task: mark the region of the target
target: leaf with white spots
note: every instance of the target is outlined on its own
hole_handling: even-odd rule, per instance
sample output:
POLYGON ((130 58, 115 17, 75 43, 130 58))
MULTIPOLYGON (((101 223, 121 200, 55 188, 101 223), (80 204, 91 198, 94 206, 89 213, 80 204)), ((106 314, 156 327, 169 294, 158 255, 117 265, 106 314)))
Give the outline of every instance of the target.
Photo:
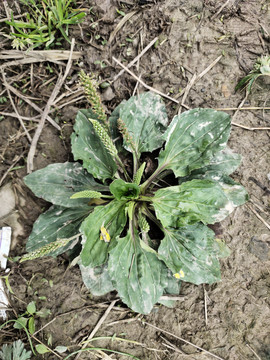
MULTIPOLYGON (((79 233, 79 228, 81 223, 84 219, 94 208, 87 206, 82 207, 66 208, 58 206, 53 206, 48 210, 39 216, 39 217, 34 224, 32 231, 27 241, 26 248, 27 252, 31 252, 59 239, 69 238, 79 233)), ((76 244, 76 239, 73 239, 66 245, 49 254, 49 256, 56 256, 65 252, 76 244)))
POLYGON ((221 173, 225 175, 229 175, 235 171, 239 166, 241 162, 241 155, 240 155, 236 153, 232 152, 232 150, 227 147, 227 148, 215 154, 215 155, 210 161, 209 165, 206 166, 192 171, 191 176, 193 175, 204 174, 202 175, 221 173))
POLYGON ((166 142, 165 149, 159 153, 159 168, 166 169, 172 169, 177 177, 189 175, 192 170, 208 165, 215 154, 225 148, 229 136, 231 119, 229 115, 223 112, 219 112, 211 109, 194 109, 174 117, 168 129, 164 135, 166 142))
POLYGON ((87 110, 80 110, 76 117, 74 128, 74 132, 71 136, 72 151, 75 160, 83 160, 83 167, 91 174, 95 177, 103 181, 107 179, 112 179, 117 169, 117 167, 112 157, 101 141, 99 136, 97 135, 89 118, 96 119, 98 116, 89 109, 87 110))
POLYGON ((114 286, 113 286, 109 275, 107 263, 100 266, 94 267, 86 266, 86 267, 81 264, 80 263, 80 268, 82 276, 83 281, 85 285, 90 291, 92 295, 97 296, 101 296, 109 292, 114 290, 114 286))
POLYGON ((214 232, 204 225, 199 223, 197 224, 188 226, 177 229, 171 228, 164 229, 164 233, 165 235, 160 244, 158 251, 159 256, 174 274, 181 272, 181 280, 194 283, 198 285, 202 283, 212 283, 220 280, 220 266, 217 257, 214 236, 214 232))
POLYGON ((56 205, 67 207, 85 207, 88 203, 90 199, 70 199, 71 196, 78 192, 85 190, 103 191, 108 189, 108 187, 98 183, 87 171, 83 169, 82 165, 78 163, 71 163, 68 162, 62 163, 51 164, 44 168, 36 171, 28 175, 24 178, 24 181, 29 188, 39 197, 56 205))
POLYGON ((162 261, 159 260, 156 255, 141 248, 139 236, 137 230, 129 230, 127 235, 122 238, 118 237, 117 244, 110 252, 108 267, 111 279, 113 284, 117 290, 119 295, 124 303, 128 305, 133 311, 145 314, 149 314, 154 305, 163 293, 163 290, 166 285, 166 281, 165 276, 167 271, 162 261))
POLYGON ((193 224, 200 221, 206 224, 212 224, 222 220, 234 210, 235 206, 231 199, 226 196, 222 187, 216 181, 195 179, 184 183, 178 186, 174 186, 158 190, 152 200, 156 215, 164 227, 175 227, 193 224))
MULTIPOLYGON (((121 106, 120 111, 120 118, 125 124, 126 129, 133 140, 134 148, 137 154, 139 155, 143 152, 150 152, 162 146, 164 142, 163 135, 168 124, 168 120, 165 106, 160 96, 150 92, 146 92, 132 97, 121 106)), ((124 146, 128 151, 133 151, 132 147, 124 141, 124 146)))
POLYGON ((225 208, 221 208, 219 212, 215 217, 216 221, 221 221, 231 213, 236 207, 244 204, 249 198, 248 194, 244 187, 238 183, 237 183, 232 179, 228 176, 220 174, 214 174, 209 172, 206 177, 203 177, 204 179, 208 179, 217 183, 218 183, 227 199, 227 204, 225 208))

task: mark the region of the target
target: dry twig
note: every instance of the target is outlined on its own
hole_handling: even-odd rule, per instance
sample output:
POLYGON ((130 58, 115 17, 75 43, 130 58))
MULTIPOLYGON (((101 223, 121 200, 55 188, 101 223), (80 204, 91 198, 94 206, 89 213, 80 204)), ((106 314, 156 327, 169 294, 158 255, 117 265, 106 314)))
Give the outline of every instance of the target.
MULTIPOLYGON (((7 18, 7 20, 11 21, 9 20, 11 20, 10 9, 6 0, 3 0, 3 2, 7 18)), ((14 28, 11 24, 10 29, 11 27, 11 32, 14 32, 14 28)))
POLYGON ((231 0, 227 0, 219 9, 211 18, 211 20, 214 20, 221 12, 229 3, 231 0))
MULTIPOLYGON (((82 348, 80 349, 85 349, 90 341, 94 336, 107 317, 117 301, 119 300, 117 299, 111 302, 111 303, 105 312, 96 325, 85 342, 82 348)), ((81 354, 82 353, 78 353, 76 357, 75 356, 75 360, 78 360, 81 354)))
MULTIPOLYGON (((242 128, 246 130, 252 131, 259 130, 270 130, 270 127, 249 127, 236 123, 233 121, 231 123, 234 127, 235 126, 242 128)), ((236 110, 232 118, 232 120, 234 120, 236 117, 239 111, 243 109, 243 106, 248 96, 248 92, 246 90, 246 94, 244 98, 241 102, 239 106, 236 108, 234 109, 236 110)))
POLYGON ((210 355, 215 358, 220 360, 224 360, 224 359, 202 348, 182 338, 175 335, 174 334, 167 331, 149 323, 145 321, 143 321, 139 319, 139 322, 140 320, 142 324, 145 324, 159 331, 167 334, 177 339, 182 341, 187 344, 188 344, 205 353, 210 355))
POLYGON ((5 50, 0 52, 0 60, 10 59, 14 59, 13 60, 5 63, 0 66, 0 69, 4 69, 4 68, 12 66, 16 66, 26 64, 32 64, 38 62, 43 62, 47 61, 63 65, 66 65, 61 61, 68 60, 71 55, 73 60, 77 60, 83 56, 83 52, 74 52, 70 55, 70 51, 60 50, 47 50, 39 51, 37 50, 29 51, 9 50, 5 50))
POLYGON ((185 355, 184 352, 177 347, 165 338, 166 337, 160 336, 161 339, 164 340, 166 344, 163 343, 163 345, 177 352, 185 355))
MULTIPOLYGON (((19 97, 27 103, 38 112, 41 113, 43 113, 43 110, 41 109, 27 97, 22 94, 16 89, 10 85, 8 84, 7 83, 6 87, 17 96, 19 97)), ((47 119, 57 130, 61 130, 60 126, 48 115, 47 114, 47 119)))
POLYGON ((207 304, 207 293, 204 285, 203 284, 204 296, 204 308, 205 320, 205 324, 207 328, 208 325, 208 319, 207 304))
POLYGON ((263 130, 265 131, 270 130, 270 127, 249 127, 233 122, 231 122, 232 125, 238 127, 242 128, 246 130, 253 131, 259 130, 263 130))
POLYGON ((270 230, 270 226, 258 212, 249 205, 247 204, 245 204, 247 208, 248 207, 251 210, 260 221, 270 230))
POLYGON ((259 355, 253 350, 249 344, 246 344, 246 345, 252 352, 256 357, 258 360, 262 360, 260 356, 259 358, 259 355))
POLYGON ((227 111, 242 110, 240 111, 244 110, 248 111, 255 110, 270 110, 270 107, 240 107, 242 108, 236 107, 231 107, 229 108, 217 108, 214 110, 221 111, 227 111))
POLYGON ((137 10, 135 10, 125 15, 120 21, 117 25, 113 32, 111 33, 108 41, 107 44, 109 46, 115 37, 118 32, 131 17, 137 13, 137 10))
POLYGON ((30 143, 31 143, 32 139, 29 133, 24 124, 23 120, 18 112, 11 95, 7 85, 8 85, 6 79, 5 74, 3 70, 1 70, 3 81, 4 84, 7 90, 8 96, 12 106, 22 127, 23 128, 30 143))
MULTIPOLYGON (((158 39, 158 37, 155 37, 135 58, 126 66, 128 69, 134 65, 151 47, 155 44, 158 39)), ((116 81, 125 71, 125 69, 123 69, 113 78, 112 82, 116 81)))
POLYGON ((184 103, 190 90, 194 84, 210 71, 221 59, 223 56, 221 55, 217 58, 206 68, 198 75, 194 74, 190 82, 176 97, 178 98, 182 96, 184 94, 178 113, 181 113, 181 107, 187 107, 184 103))
MULTIPOLYGON (((0 112, 0 115, 9 117, 13 117, 17 118, 17 114, 15 113, 0 112)), ((22 116, 21 117, 22 119, 28 121, 39 122, 39 120, 38 119, 22 116)))
POLYGON ((145 83, 137 76, 132 72, 125 66, 114 57, 112 59, 126 71, 134 78, 139 82, 146 88, 149 90, 154 92, 160 95, 161 96, 166 98, 178 104, 180 102, 175 99, 165 94, 164 94, 148 85, 145 83))
POLYGON ((36 149, 37 143, 41 134, 43 128, 47 117, 51 107, 65 80, 70 70, 72 63, 72 55, 75 42, 74 38, 73 37, 71 44, 71 49, 69 54, 69 58, 66 69, 64 75, 60 75, 58 79, 54 89, 49 99, 41 117, 41 119, 36 131, 33 139, 31 144, 27 159, 27 172, 30 173, 32 172, 34 167, 33 162, 34 157, 36 149))
MULTIPOLYGON (((13 15, 13 18, 16 19, 24 17, 27 13, 23 13, 25 14, 15 15, 13 15)), ((0 19, 0 23, 3 22, 8 21, 11 19, 7 17, 7 18, 0 19)))
POLYGON ((182 107, 185 106, 185 101, 189 92, 196 81, 197 80, 197 76, 195 73, 192 77, 191 81, 188 84, 185 89, 185 90, 182 100, 181 104, 178 111, 178 114, 180 114, 182 110, 182 107))
POLYGON ((24 155, 25 153, 25 151, 19 155, 16 155, 11 166, 8 168, 0 180, 0 186, 1 186, 4 180, 8 174, 12 169, 19 161, 24 155))
POLYGON ((138 314, 137 316, 133 318, 120 320, 105 324, 104 326, 111 326, 121 323, 121 324, 124 323, 128 323, 128 324, 134 321, 137 321, 140 316, 141 318, 141 314, 138 314))
POLYGON ((60 359, 62 359, 62 356, 61 356, 56 352, 48 346, 42 342, 37 338, 33 335, 30 336, 39 343, 46 347, 47 349, 57 357, 60 359))

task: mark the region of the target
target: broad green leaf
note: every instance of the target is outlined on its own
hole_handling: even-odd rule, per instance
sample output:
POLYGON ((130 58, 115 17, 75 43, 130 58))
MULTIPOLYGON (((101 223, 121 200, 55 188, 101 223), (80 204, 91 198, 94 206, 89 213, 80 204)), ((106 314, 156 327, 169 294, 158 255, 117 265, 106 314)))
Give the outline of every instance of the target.
MULTIPOLYGON (((249 198, 248 194, 244 187, 238 183, 236 183, 233 179, 228 176, 221 173, 214 171, 210 170, 203 174, 192 175, 187 179, 196 179, 209 180, 218 183, 222 189, 223 192, 231 206, 231 207, 235 208, 240 205, 244 204, 249 198)), ((224 217, 222 210, 220 215, 221 221, 224 217)))
POLYGON ((140 241, 138 233, 135 228, 133 234, 131 230, 129 230, 127 235, 123 238, 118 237, 117 244, 110 252, 108 267, 112 282, 123 302, 129 306, 133 311, 145 314, 149 313, 162 294, 165 285, 164 280, 164 271, 166 271, 163 263, 153 253, 146 251, 140 247, 140 241))
POLYGON ((22 316, 18 318, 15 322, 13 326, 13 327, 17 329, 21 329, 27 326, 28 318, 22 316))
POLYGON ((117 167, 112 157, 104 146, 99 136, 95 132, 92 124, 89 120, 89 118, 93 119, 97 119, 97 115, 89 109, 87 110, 80 110, 76 117, 76 121, 74 127, 74 132, 71 136, 72 151, 74 156, 75 160, 83 160, 83 167, 91 174, 95 177, 103 181, 109 178, 112 179, 117 169, 117 167))
POLYGON ((222 220, 234 210, 235 205, 225 193, 222 187, 217 182, 209 180, 200 180, 195 179, 184 183, 178 186, 174 186, 158 190, 152 199, 157 218, 159 219, 164 227, 177 227, 195 223, 200 221, 206 224, 212 224, 222 220))
MULTIPOLYGON (((146 92, 132 97, 121 106, 120 111, 120 117, 125 124, 128 133, 132 138, 135 151, 139 155, 143 152, 150 152, 161 147, 164 142, 163 135, 168 124, 168 120, 165 106, 160 96, 157 95, 150 92, 146 92)), ((134 151, 128 143, 124 141, 124 147, 129 151, 134 151)))
POLYGON ((79 230, 83 233, 83 248, 81 254, 82 265, 86 267, 87 266, 94 267, 102 265, 106 262, 108 253, 109 242, 105 242, 101 235, 101 227, 104 227, 110 236, 110 240, 113 244, 113 241, 122 231, 126 223, 125 205, 125 201, 118 201, 114 200, 105 206, 98 206, 83 222, 79 230))
POLYGON ((27 306, 27 312, 32 315, 35 314, 36 310, 36 303, 35 301, 31 301, 27 306))
POLYGON ((210 284, 219 280, 220 280, 220 267, 218 259, 216 257, 216 250, 214 246, 214 232, 204 225, 197 223, 199 224, 184 227, 177 229, 170 228, 164 229, 165 236, 162 240, 158 250, 159 256, 174 274, 181 272, 181 280, 197 284, 206 283, 210 284))
POLYGON ((94 179, 91 175, 87 173, 79 163, 71 163, 67 162, 65 163, 58 163, 49 165, 28 175, 24 179, 24 181, 29 188, 38 196, 56 205, 67 207, 84 207, 89 201, 89 199, 70 199, 70 197, 78 192, 85 190, 93 190, 97 191, 108 190, 108 187, 98 183, 94 179))
POLYGON ((93 268, 89 266, 86 267, 80 264, 80 268, 82 276, 83 281, 85 285, 90 291, 94 296, 100 296, 105 294, 114 290, 114 286, 113 286, 108 272, 108 268, 107 264, 105 264, 93 268))
POLYGON ((124 181, 121 179, 115 179, 110 185, 110 191, 114 196, 117 200, 127 200, 134 199, 138 198, 140 191, 140 190, 139 186, 134 183, 128 183, 124 181))
POLYGON ((8 345, 6 344, 3 345, 0 352, 0 356, 1 360, 26 360, 31 359, 32 353, 31 351, 26 351, 24 348, 24 343, 20 340, 18 340, 13 342, 13 343, 8 345))
POLYGON ((159 168, 173 170, 177 177, 186 176, 193 170, 208 165, 215 154, 221 151, 226 145, 229 136, 230 128, 230 116, 224 112, 220 112, 210 109, 194 109, 175 117, 164 135, 166 142, 165 149, 159 154, 159 168))
POLYGON ((35 322, 34 317, 32 317, 29 319, 28 326, 29 332, 31 335, 34 334, 35 330, 35 322))
MULTIPOLYGON (((79 229, 80 225, 84 218, 88 215, 92 208, 88 206, 76 208, 64 208, 57 206, 53 206, 48 210, 39 216, 39 217, 34 224, 32 232, 27 240, 26 249, 29 252, 33 251, 42 247, 47 244, 55 241, 59 239, 69 238, 79 233, 79 229)), ((66 251, 74 245, 74 239, 67 244, 63 247, 58 249, 50 254, 50 256, 56 256, 66 251)))
POLYGON ((35 346, 36 350, 39 354, 44 354, 50 352, 50 351, 46 346, 42 344, 39 344, 35 346))

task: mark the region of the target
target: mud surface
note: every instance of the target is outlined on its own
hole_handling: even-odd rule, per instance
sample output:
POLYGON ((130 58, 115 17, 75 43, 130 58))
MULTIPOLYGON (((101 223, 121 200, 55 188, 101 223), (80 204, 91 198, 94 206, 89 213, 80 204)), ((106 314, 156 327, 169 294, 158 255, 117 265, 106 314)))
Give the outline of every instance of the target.
MULTIPOLYGON (((157 305, 149 316, 140 317, 129 311, 119 300, 95 336, 113 337, 113 335, 143 344, 113 340, 97 340, 91 344, 104 348, 127 352, 143 360, 198 360, 215 359, 212 355, 172 336, 180 337, 226 360, 270 360, 270 230, 256 215, 261 216, 269 224, 269 205, 270 183, 267 176, 270 172, 270 150, 269 131, 249 129, 270 127, 270 112, 262 108, 270 106, 269 85, 264 77, 256 82, 251 93, 245 99, 245 91, 235 93, 234 89, 238 81, 251 70, 258 56, 269 53, 270 26, 270 1, 235 0, 227 1, 196 0, 130 1, 95 0, 79 3, 82 8, 92 8, 80 28, 74 26, 72 33, 76 40, 76 50, 85 52, 83 57, 74 63, 63 92, 76 91, 78 70, 82 68, 89 72, 94 72, 101 83, 112 82, 110 87, 101 91, 108 114, 122 100, 145 89, 127 72, 114 79, 121 69, 113 60, 113 56, 126 65, 131 61, 157 36, 159 41, 130 69, 148 85, 182 102, 184 106, 165 100, 170 118, 179 111, 197 107, 223 109, 233 116, 233 123, 246 127, 233 126, 229 146, 243 157, 242 164, 233 175, 234 179, 246 187, 252 201, 238 209, 218 226, 218 236, 224 239, 231 250, 231 255, 221 261, 222 281, 213 285, 197 286, 183 282, 179 300, 172 309, 157 305), (133 15, 122 26, 116 27, 123 18, 117 10, 133 15), (256 110, 234 110, 240 105, 246 108, 261 108, 256 110), (159 330, 149 326, 146 322, 156 326, 159 330)), ((11 270, 9 281, 15 295, 9 294, 11 306, 17 314, 23 313, 29 301, 36 300, 38 309, 49 309, 51 313, 44 318, 36 317, 37 338, 54 349, 57 345, 68 346, 71 352, 81 340, 88 337, 90 333, 117 294, 113 292, 102 298, 92 297, 83 285, 78 267, 69 267, 68 257, 61 256, 56 259, 46 258, 26 263, 8 262, 11 270)), ((37 199, 23 184, 22 179, 26 172, 26 160, 29 144, 17 118, 2 114, 14 112, 3 84, 0 84, 0 93, 8 99, 0 104, 0 166, 1 194, 5 186, 11 200, 0 204, 7 213, 1 214, 0 225, 11 225, 14 231, 11 256, 21 256, 25 251, 25 244, 34 221, 49 204, 37 199)), ((77 110, 86 106, 84 98, 73 103, 60 106, 51 115, 61 127, 61 133, 47 122, 39 141, 34 162, 35 169, 43 168, 47 164, 72 160, 69 137, 77 110)), ((56 80, 51 78, 60 72, 58 64, 34 63, 31 70, 30 65, 7 67, 5 71, 9 82, 22 90, 43 110, 56 80), (41 86, 51 79, 47 86, 41 86), (34 78, 31 84, 31 71, 34 78)), ((24 121, 33 136, 36 124, 33 120, 38 113, 14 95, 17 108, 21 115, 33 119, 24 121)), ((10 342, 21 336, 11 331, 0 333, 0 343, 10 342)), ((107 358, 99 352, 81 354, 81 359, 107 358)), ((35 356, 35 359, 57 359, 56 354, 35 356)), ((10 49, 10 42, 3 39, 1 51, 10 49)), ((125 359, 125 356, 108 353, 111 359, 125 359)), ((4 7, 0 5, 1 19, 6 16, 4 7)), ((9 0, 9 6, 16 12, 15 2, 9 0)), ((0 23, 2 30, 6 31, 4 23, 0 23)), ((10 318, 15 318, 14 312, 10 311, 10 318)), ((22 332, 21 339, 28 340, 22 332)))

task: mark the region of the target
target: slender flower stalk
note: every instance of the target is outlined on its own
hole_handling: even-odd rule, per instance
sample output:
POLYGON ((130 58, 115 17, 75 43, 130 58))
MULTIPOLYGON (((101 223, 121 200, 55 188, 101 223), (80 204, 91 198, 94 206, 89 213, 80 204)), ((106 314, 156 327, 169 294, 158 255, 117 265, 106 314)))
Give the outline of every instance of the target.
POLYGON ((117 122, 118 124, 118 128, 127 146, 131 148, 133 156, 133 174, 135 174, 137 172, 139 160, 139 156, 136 150, 136 148, 133 137, 132 137, 128 131, 124 121, 120 118, 119 118, 117 122))
POLYGON ((160 167, 158 167, 155 171, 141 186, 141 193, 144 194, 145 194, 146 189, 150 186, 153 181, 158 177, 160 173, 166 169, 167 164, 165 164, 160 167))

